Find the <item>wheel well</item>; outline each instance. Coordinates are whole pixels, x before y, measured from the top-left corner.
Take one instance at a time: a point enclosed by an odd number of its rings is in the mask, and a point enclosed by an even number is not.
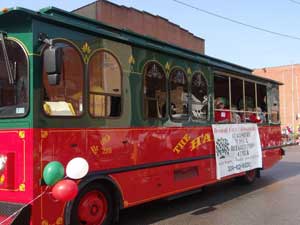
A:
[[[112,194],[115,206],[114,208],[115,210],[114,215],[115,213],[114,222],[118,222],[119,216],[119,210],[123,208],[123,197],[116,183],[109,177],[103,176],[104,177],[99,177],[89,178],[82,180],[79,184],[79,192],[88,185],[94,184],[95,183],[103,185]],[[70,213],[73,206],[73,201],[69,202],[68,201],[67,207],[66,205],[65,212],[66,224],[70,224],[69,220],[70,216]]]
[[[117,184],[109,177],[97,177],[99,178],[89,179],[82,181],[79,185],[79,191],[87,185],[89,185],[93,183],[97,183],[105,186],[111,193],[113,197],[115,203],[118,208],[123,208],[123,197],[120,190],[119,189]]]

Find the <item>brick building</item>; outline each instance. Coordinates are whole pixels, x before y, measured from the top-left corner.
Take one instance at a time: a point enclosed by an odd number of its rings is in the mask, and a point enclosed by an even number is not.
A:
[[[162,17],[155,15],[149,13],[144,11],[140,11],[136,9],[118,5],[105,0],[99,0],[87,5],[82,7],[73,11],[73,12],[83,16],[91,18],[111,25],[119,28],[128,29],[137,33],[149,36],[181,47],[186,48],[199,53],[204,54],[205,50],[204,48],[205,44],[205,40],[201,38],[194,35],[188,31]]]
[[[253,71],[254,74],[272,79],[284,83],[284,85],[280,86],[279,90],[280,94],[280,113],[282,128],[287,126],[291,126],[294,131],[296,131],[300,124],[300,86],[299,88],[300,82],[300,64],[293,64],[295,65],[290,65],[257,69]]]

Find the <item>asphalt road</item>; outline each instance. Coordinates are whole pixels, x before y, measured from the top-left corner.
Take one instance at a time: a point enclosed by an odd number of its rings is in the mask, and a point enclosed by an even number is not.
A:
[[[158,201],[139,206],[121,211],[119,225],[219,225],[300,225],[300,146],[286,147],[286,155],[282,161],[272,168],[261,173],[261,178],[257,179],[254,184],[246,186],[238,184],[234,181],[230,181],[208,187],[199,193],[171,201]]]

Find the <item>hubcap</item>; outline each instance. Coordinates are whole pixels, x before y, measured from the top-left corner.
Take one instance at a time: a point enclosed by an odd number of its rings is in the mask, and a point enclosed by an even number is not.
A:
[[[101,225],[105,219],[107,215],[108,209],[108,205],[107,200],[103,194],[102,192],[98,191],[95,190],[87,193],[83,196],[79,203],[78,210],[78,214],[79,220],[81,224],[88,225]]]
[[[247,172],[247,176],[250,180],[254,179],[256,174],[255,171],[256,170],[252,170]]]

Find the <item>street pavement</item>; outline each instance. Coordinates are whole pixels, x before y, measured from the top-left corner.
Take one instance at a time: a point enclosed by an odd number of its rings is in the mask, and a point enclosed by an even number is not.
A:
[[[220,225],[300,225],[300,146],[292,146],[285,149],[286,153],[283,160],[270,169],[261,172],[261,178],[257,179],[255,183],[251,185],[242,185],[232,181],[228,181],[205,188],[202,192],[171,201],[157,201],[121,211],[119,225]]]

